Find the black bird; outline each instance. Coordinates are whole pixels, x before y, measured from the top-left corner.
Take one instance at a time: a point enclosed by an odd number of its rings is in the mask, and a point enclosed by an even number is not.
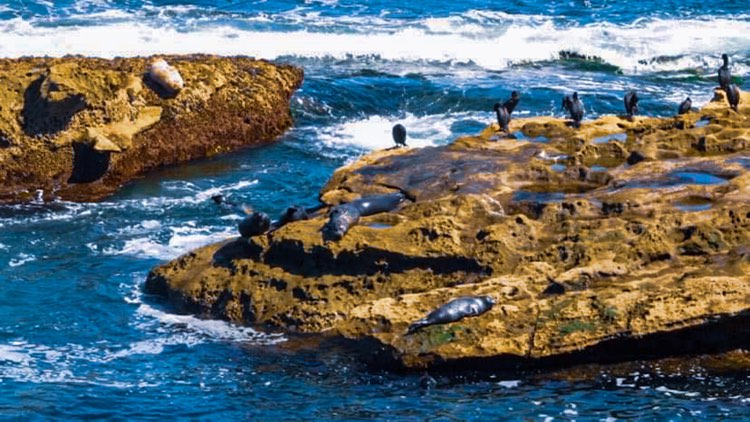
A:
[[[511,98],[505,101],[502,106],[507,110],[509,116],[510,115],[511,115],[520,100],[520,94],[516,91],[512,91],[511,96]]]
[[[501,130],[507,133],[508,131],[508,124],[510,120],[510,114],[504,106],[499,103],[496,103],[493,108],[497,115],[497,119]]]
[[[562,104],[563,109],[567,110],[573,122],[574,127],[579,128],[581,123],[582,118],[584,113],[582,104],[578,96],[577,92],[574,92],[572,96],[564,96]]]
[[[718,79],[720,87],[726,91],[731,83],[731,73],[729,69],[728,57],[727,54],[722,54],[723,65],[718,69]]]
[[[738,105],[740,101],[740,91],[736,84],[729,84],[726,91],[727,95],[727,99],[731,108],[736,112],[738,111]]]
[[[688,113],[690,110],[691,112],[692,102],[689,96],[679,105],[678,112],[679,115],[683,114]]]
[[[631,118],[638,113],[638,106],[637,104],[639,100],[635,91],[631,90],[625,95],[624,100],[625,109],[627,114],[629,118]]]
[[[407,133],[405,127],[401,124],[395,124],[392,129],[392,135],[395,142],[397,146],[402,146],[406,147],[406,141]]]

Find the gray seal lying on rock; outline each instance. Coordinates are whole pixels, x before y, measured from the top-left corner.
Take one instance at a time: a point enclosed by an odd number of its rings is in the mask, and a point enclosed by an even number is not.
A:
[[[406,335],[410,335],[425,327],[432,325],[449,323],[458,321],[466,317],[473,317],[481,315],[492,309],[496,302],[491,296],[467,296],[455,299],[439,307],[430,313],[425,317],[411,324],[408,329]]]
[[[341,240],[351,227],[357,225],[361,217],[362,217],[390,211],[398,207],[407,198],[404,193],[398,192],[393,194],[375,195],[361,198],[335,207],[330,211],[328,222],[323,226],[322,231],[323,235],[326,240]]]

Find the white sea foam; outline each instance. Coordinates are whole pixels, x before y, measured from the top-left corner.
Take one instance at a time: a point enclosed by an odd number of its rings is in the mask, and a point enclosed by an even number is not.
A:
[[[401,118],[393,116],[370,116],[320,128],[319,140],[325,145],[332,148],[353,147],[365,150],[372,150],[389,148],[394,146],[392,135],[392,127],[397,123],[403,124],[407,130],[407,145],[411,147],[422,147],[446,143],[453,139],[454,135],[451,128],[454,123],[463,120],[471,120],[475,117],[469,113],[459,113],[451,115],[440,115],[416,116],[410,113]]]
[[[223,240],[236,235],[234,228],[226,228],[220,229],[209,227],[198,228],[186,226],[170,228],[172,234],[166,244],[159,240],[156,235],[152,235],[125,240],[121,246],[114,246],[102,249],[102,253],[106,255],[124,255],[142,258],[151,258],[163,260],[172,259],[193,249],[212,243]],[[90,249],[95,250],[91,245]]]
[[[744,54],[750,49],[750,39],[743,34],[750,32],[750,21],[719,18],[691,19],[644,19],[628,24],[595,23],[581,26],[562,26],[550,17],[497,14],[473,11],[460,16],[434,18],[408,23],[380,18],[366,18],[368,23],[349,23],[337,18],[338,25],[344,22],[347,32],[317,31],[318,21],[308,13],[301,16],[286,16],[291,22],[304,25],[308,30],[272,31],[242,29],[226,24],[218,25],[209,21],[187,27],[175,25],[168,20],[134,14],[124,22],[122,17],[102,25],[54,27],[18,18],[0,23],[0,56],[80,54],[105,57],[153,54],[206,52],[227,55],[242,54],[274,59],[285,56],[346,58],[359,57],[376,57],[382,60],[463,63],[473,63],[488,69],[502,69],[514,64],[556,59],[560,51],[569,51],[588,56],[596,56],[627,71],[672,71],[681,69],[704,68],[713,71],[718,65],[717,51]],[[738,74],[749,73],[747,67],[737,62],[733,70]]]
[[[35,261],[37,258],[33,255],[31,254],[21,253],[16,257],[18,258],[11,259],[8,264],[11,267],[18,267],[23,265],[29,262]]]

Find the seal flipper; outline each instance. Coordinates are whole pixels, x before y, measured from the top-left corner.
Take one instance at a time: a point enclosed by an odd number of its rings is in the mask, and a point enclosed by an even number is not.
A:
[[[405,335],[410,335],[418,331],[427,326],[434,325],[432,324],[434,323],[428,322],[429,316],[428,318],[424,318],[417,321],[411,324],[408,329]]]

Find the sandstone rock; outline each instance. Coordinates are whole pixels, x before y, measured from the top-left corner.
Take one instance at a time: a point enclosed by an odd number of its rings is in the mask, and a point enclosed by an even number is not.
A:
[[[750,329],[750,162],[743,139],[750,133],[749,107],[733,113],[724,105],[711,104],[700,112],[662,119],[639,117],[631,121],[610,115],[585,124],[576,132],[554,118],[514,119],[510,131],[523,131],[526,138],[497,140],[494,125],[477,136],[461,138],[446,146],[374,152],[336,171],[320,195],[331,206],[362,196],[390,192],[396,187],[413,195],[416,201],[388,214],[366,217],[338,242],[324,242],[320,233],[326,215],[288,224],[272,234],[208,245],[152,270],[147,280],[146,290],[166,296],[177,307],[205,315],[345,338],[363,351],[362,356],[382,366],[393,363],[409,368],[462,366],[477,369],[630,359],[747,347]],[[409,324],[452,298],[490,294],[498,304],[484,315],[451,324],[431,326],[411,336],[403,336]],[[709,136],[728,148],[695,149],[696,140]],[[631,166],[626,161],[638,150],[649,158]],[[704,117],[712,124],[696,125]],[[547,142],[532,141],[541,135]]]
[[[163,58],[174,65],[188,83],[182,87],[178,96],[161,96],[153,90],[143,88],[153,83],[147,74],[149,58],[132,58],[108,60],[81,57],[0,59],[0,164],[0,203],[21,202],[33,199],[30,192],[44,190],[45,199],[96,200],[115,191],[119,186],[151,169],[226,152],[248,146],[264,144],[272,141],[292,124],[288,100],[302,81],[302,70],[248,58],[229,58],[195,55],[191,56],[167,56]]]

